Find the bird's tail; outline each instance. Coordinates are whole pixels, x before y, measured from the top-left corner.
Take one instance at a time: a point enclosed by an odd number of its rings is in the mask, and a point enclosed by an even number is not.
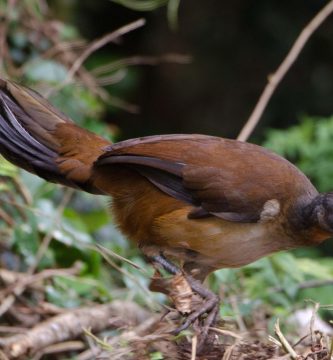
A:
[[[68,118],[56,109],[39,94],[29,89],[18,85],[12,82],[0,79],[0,153],[8,160],[16,165],[49,181],[84,190],[94,193],[103,193],[98,189],[94,188],[91,178],[91,170],[94,162],[103,152],[103,148],[111,143],[77,126]]]

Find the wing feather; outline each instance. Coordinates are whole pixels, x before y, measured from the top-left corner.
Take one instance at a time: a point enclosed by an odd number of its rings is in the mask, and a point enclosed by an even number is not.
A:
[[[297,198],[304,191],[315,194],[316,190],[305,176],[293,165],[281,157],[259,146],[239,141],[201,135],[163,135],[125,141],[108,147],[106,152],[95,163],[95,167],[122,164],[136,170],[162,191],[170,196],[195,206],[189,214],[189,218],[200,218],[210,216],[215,216],[229,221],[242,222],[254,222],[259,220],[265,203],[273,198],[283,204],[286,200],[286,196],[291,194]]]

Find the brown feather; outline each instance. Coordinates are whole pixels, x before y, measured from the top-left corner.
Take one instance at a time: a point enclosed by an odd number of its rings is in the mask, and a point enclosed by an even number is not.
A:
[[[136,164],[179,176],[179,181],[185,190],[180,193],[174,193],[174,197],[184,201],[184,191],[190,199],[190,203],[206,210],[205,217],[207,212],[230,221],[252,222],[259,219],[264,203],[271,199],[278,199],[283,207],[291,193],[295,200],[302,195],[312,197],[318,193],[308,179],[293,165],[281,157],[261,147],[252,144],[202,135],[164,135],[160,136],[136,139],[110,146],[107,152],[95,163],[96,168],[100,164],[112,164],[114,158],[116,163],[131,164],[134,169]],[[152,174],[146,177],[163,191],[171,195],[171,191],[168,191],[167,176],[158,178]],[[162,167],[153,163],[157,161],[167,164],[171,162],[178,165],[181,170],[181,174],[166,166]],[[130,156],[130,163],[125,159]]]

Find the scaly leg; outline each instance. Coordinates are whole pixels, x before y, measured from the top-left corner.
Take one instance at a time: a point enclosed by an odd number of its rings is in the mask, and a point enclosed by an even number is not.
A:
[[[184,322],[183,324],[173,331],[175,335],[186,329],[203,315],[207,314],[202,331],[202,341],[206,338],[209,328],[216,320],[219,308],[219,299],[217,295],[207,289],[200,281],[195,279],[191,276],[185,273],[162,255],[158,255],[151,258],[153,262],[158,264],[164,268],[167,272],[173,275],[182,274],[185,278],[191,288],[193,292],[197,293],[204,301],[204,302],[200,308],[190,314]]]

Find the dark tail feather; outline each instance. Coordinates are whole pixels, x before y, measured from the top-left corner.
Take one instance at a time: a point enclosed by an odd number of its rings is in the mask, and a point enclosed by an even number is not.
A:
[[[56,151],[57,146],[54,141],[49,141],[47,132],[45,130],[45,139],[43,139],[43,128],[29,113],[35,112],[45,116],[50,109],[44,108],[44,104],[40,102],[37,96],[33,97],[31,93],[29,93],[13,84],[0,79],[0,152],[5,158],[16,165],[49,181],[58,183],[72,187],[78,187],[75,183],[65,177],[61,174],[55,161],[58,155]],[[54,117],[53,119],[49,116],[48,121],[44,121],[46,126],[52,126],[52,119],[56,123],[61,121],[66,122],[70,120]],[[24,108],[20,103],[25,97],[28,102]],[[28,132],[29,128],[34,129],[33,133],[34,137]]]

